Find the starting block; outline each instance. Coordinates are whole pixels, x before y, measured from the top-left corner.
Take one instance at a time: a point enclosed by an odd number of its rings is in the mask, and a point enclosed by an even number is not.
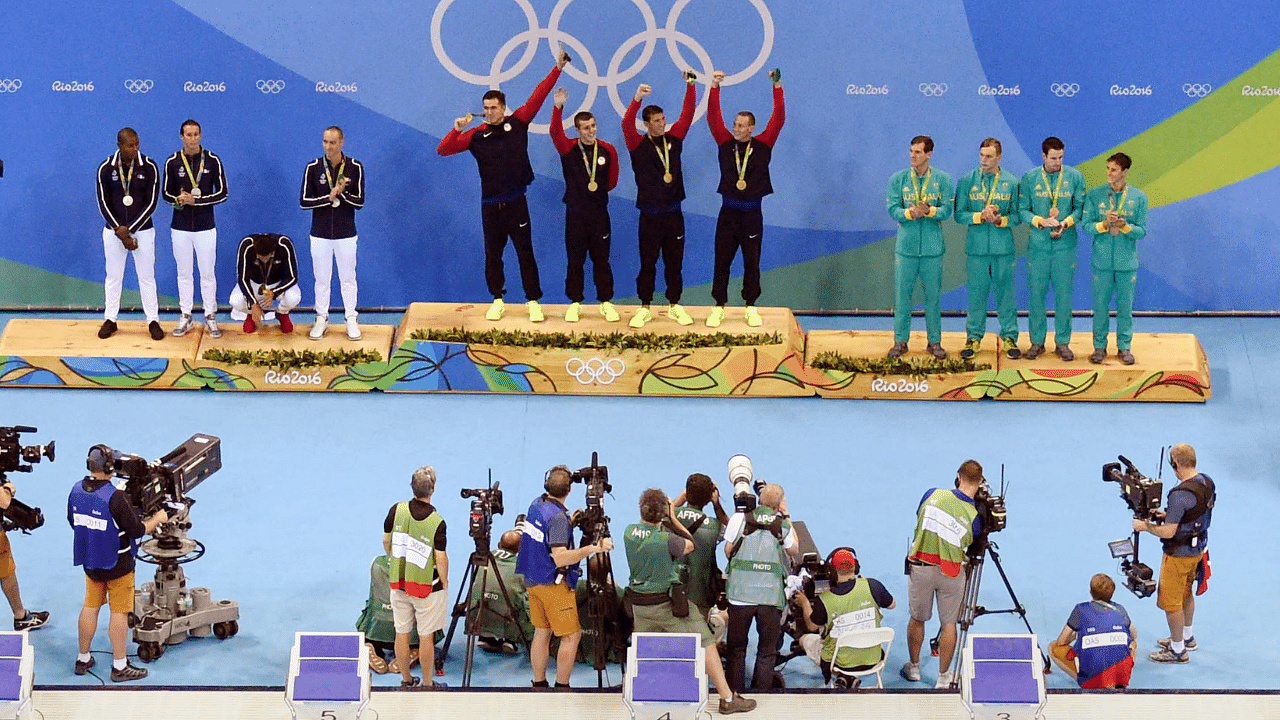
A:
[[[32,691],[34,672],[34,650],[28,641],[28,632],[0,632],[0,720],[29,720],[32,716]]]
[[[291,652],[289,674],[287,679],[285,700],[294,718],[301,720],[358,720],[370,697],[370,678],[367,653],[364,646],[363,632],[317,633],[297,632]]]
[[[1041,720],[1046,699],[1042,661],[1035,634],[970,634],[962,651],[962,669],[961,698],[970,718],[977,720]]]
[[[699,634],[633,633],[628,651],[627,668],[624,684],[623,700],[634,720],[697,720],[705,709],[708,701],[707,678],[705,667],[705,652]]]

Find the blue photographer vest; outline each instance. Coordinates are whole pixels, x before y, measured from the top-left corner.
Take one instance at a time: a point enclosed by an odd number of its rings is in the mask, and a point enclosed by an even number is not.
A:
[[[110,511],[110,499],[118,491],[109,481],[92,493],[85,491],[83,481],[74,485],[68,500],[68,519],[74,530],[74,564],[92,570],[109,570],[117,565],[120,555],[126,552],[133,553],[136,549],[136,541],[131,540],[127,548],[120,548],[121,533]]]
[[[561,505],[544,494],[534,501],[527,511],[521,543],[517,559],[516,571],[525,577],[526,585],[548,585],[556,583],[557,568],[551,556],[551,548],[546,539],[547,528],[552,517],[566,513]],[[569,588],[575,587],[581,571],[577,564],[563,568]],[[568,547],[573,548],[571,532]]]
[[[1130,627],[1129,620],[1118,604],[1098,602],[1085,602],[1077,605],[1076,609],[1080,620],[1080,626],[1074,647],[1079,666],[1078,681],[1082,688],[1112,688],[1118,685],[1128,685],[1133,665],[1129,649],[1130,637]]]

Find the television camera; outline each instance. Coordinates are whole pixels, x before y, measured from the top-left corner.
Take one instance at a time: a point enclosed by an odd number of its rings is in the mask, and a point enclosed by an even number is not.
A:
[[[46,457],[52,462],[55,458],[55,444],[52,440],[46,445],[37,445],[25,446],[21,444],[21,433],[36,433],[38,428],[27,426],[0,426],[0,484],[7,482],[7,474],[11,472],[32,473],[33,466]],[[6,531],[17,529],[27,533],[43,525],[44,518],[40,508],[32,507],[13,497],[9,506],[0,515],[0,523]]]
[[[504,513],[503,493],[499,487],[500,483],[494,483],[490,472],[488,488],[464,488],[459,492],[462,499],[471,498],[469,522],[469,535],[476,543],[477,548],[483,548],[487,550],[490,542],[493,515]]]
[[[189,637],[206,637],[211,633],[222,640],[238,633],[238,602],[227,600],[212,601],[209,588],[195,587],[188,591],[182,565],[202,557],[206,549],[202,543],[186,535],[191,526],[190,509],[195,501],[187,493],[221,468],[220,438],[197,433],[181,445],[150,463],[136,454],[124,453],[105,446],[95,446],[108,458],[103,470],[126,481],[123,490],[145,518],[164,508],[169,517],[139,547],[137,559],[157,566],[154,582],[143,583],[135,598],[134,610],[128,617],[138,649],[139,660],[150,663],[162,656],[166,645],[176,645]]]
[[[1151,522],[1158,522],[1164,518],[1160,507],[1163,496],[1163,484],[1160,477],[1154,480],[1144,476],[1128,458],[1120,454],[1117,462],[1105,464],[1102,469],[1103,482],[1116,482],[1120,487],[1120,494],[1133,514],[1133,518]],[[1140,598],[1145,598],[1156,592],[1157,584],[1154,570],[1148,565],[1139,561],[1139,533],[1134,531],[1132,537],[1108,543],[1112,557],[1120,560],[1120,572],[1125,576],[1124,586]],[[1161,453],[1161,472],[1163,464],[1163,447]]]
[[[587,626],[583,628],[584,635],[590,632],[594,637],[590,661],[597,673],[598,687],[605,687],[605,672],[608,665],[609,649],[625,643],[631,632],[624,625],[625,615],[614,580],[609,552],[600,552],[587,560],[586,580],[587,598]],[[598,544],[603,540],[610,537],[609,518],[605,513],[603,502],[604,495],[612,491],[607,467],[599,464],[598,453],[593,451],[590,465],[571,474],[571,481],[584,483],[586,490],[586,507],[572,516],[573,525],[582,531],[582,545]]]

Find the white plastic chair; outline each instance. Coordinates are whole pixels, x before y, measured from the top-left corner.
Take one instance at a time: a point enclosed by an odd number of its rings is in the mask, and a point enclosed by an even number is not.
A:
[[[882,672],[887,660],[892,643],[895,637],[895,631],[889,627],[878,627],[844,633],[837,638],[831,671],[833,678],[839,675],[851,678],[856,678],[873,674],[877,677],[877,688],[883,688]],[[838,658],[841,648],[864,649],[871,648],[882,645],[883,651],[883,657],[877,664],[869,668],[855,671],[843,669],[836,667],[834,659]]]

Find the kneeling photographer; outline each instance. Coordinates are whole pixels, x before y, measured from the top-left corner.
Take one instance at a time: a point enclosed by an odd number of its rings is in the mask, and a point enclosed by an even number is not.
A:
[[[883,659],[883,649],[879,647],[861,649],[843,648],[836,654],[835,649],[838,638],[848,633],[881,626],[883,609],[896,608],[896,600],[879,581],[873,578],[861,578],[860,565],[853,547],[840,547],[829,553],[826,562],[828,575],[835,579],[829,590],[823,591],[811,602],[805,593],[798,593],[795,598],[803,613],[803,618],[810,632],[800,637],[800,643],[808,657],[821,667],[825,681],[831,681],[833,663],[837,670],[858,671],[872,668]]]
[[[1133,519],[1133,529],[1138,532],[1148,532],[1162,539],[1163,553],[1156,603],[1166,613],[1170,635],[1157,641],[1160,649],[1148,655],[1153,662],[1182,664],[1189,662],[1189,652],[1197,649],[1192,624],[1195,607],[1193,587],[1198,577],[1206,577],[1208,568],[1208,531],[1216,498],[1216,489],[1212,479],[1197,471],[1195,450],[1189,444],[1181,443],[1170,448],[1169,463],[1181,483],[1169,491],[1167,506],[1162,522],[1155,523],[1142,519]]]
[[[1126,688],[1129,684],[1136,650],[1137,630],[1124,608],[1112,599],[1116,585],[1110,576],[1099,572],[1090,579],[1091,600],[1075,606],[1058,638],[1050,643],[1050,653],[1055,664],[1076,679],[1081,688],[1088,689]]]
[[[727,680],[719,655],[714,646],[714,636],[705,618],[689,612],[687,598],[683,598],[683,607],[676,607],[671,596],[673,582],[679,575],[678,559],[692,553],[695,547],[691,534],[677,519],[665,493],[653,487],[641,494],[639,505],[641,522],[626,527],[624,541],[630,574],[626,595],[634,616],[635,632],[695,633],[700,635],[705,652],[706,669],[720,698],[719,714],[746,712],[755,708],[756,703],[732,690]]]

